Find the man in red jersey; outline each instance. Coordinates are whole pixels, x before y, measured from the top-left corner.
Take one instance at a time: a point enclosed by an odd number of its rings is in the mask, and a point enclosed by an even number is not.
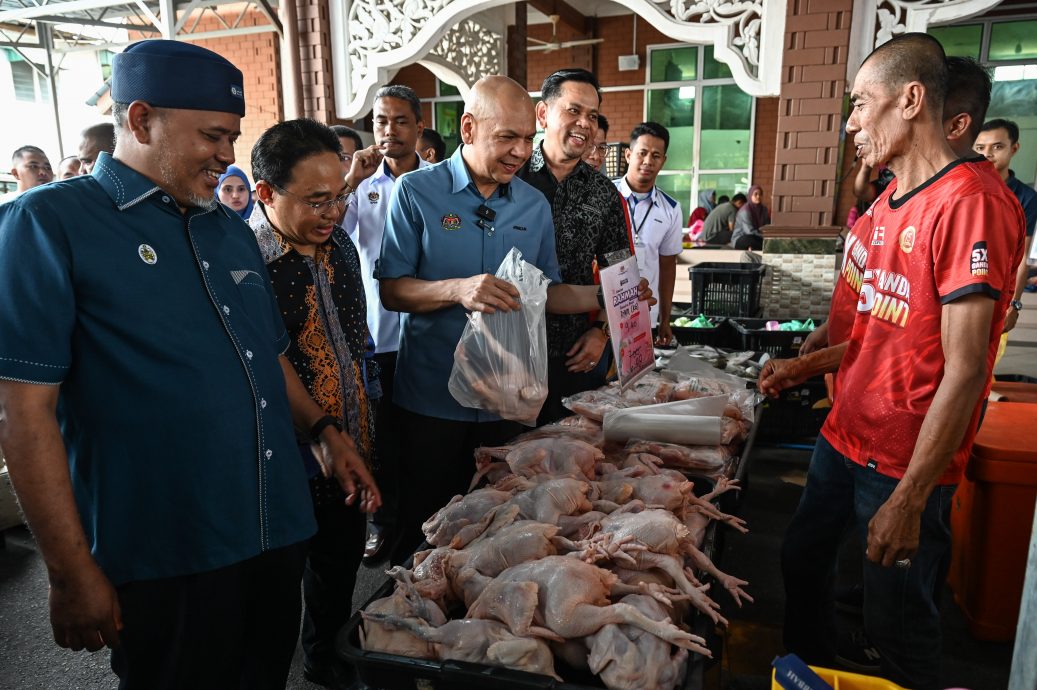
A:
[[[1018,261],[1022,255],[1024,218],[1021,210],[989,163],[956,159],[940,123],[947,84],[945,57],[938,41],[924,34],[904,34],[879,47],[861,65],[851,95],[853,109],[846,127],[866,165],[887,164],[898,178],[872,208],[870,234],[859,238],[867,248],[856,315],[848,342],[792,360],[769,361],[760,376],[760,390],[771,395],[814,374],[838,369],[836,400],[816,446],[801,502],[786,535],[781,559],[786,591],[785,645],[811,663],[832,663],[835,637],[831,583],[842,531],[855,520],[864,554],[864,628],[881,655],[882,674],[913,689],[939,686],[940,620],[934,593],[950,544],[949,503],[970,451]]]
[[[943,109],[943,127],[949,145],[958,158],[976,157],[973,146],[984,123],[990,100],[991,80],[985,68],[971,58],[950,55],[947,59],[948,77],[948,90]],[[804,355],[822,348],[846,342],[849,338],[856,310],[867,253],[867,244],[858,238],[870,238],[871,228],[870,207],[847,232],[843,255],[843,260],[833,293],[828,320],[813,331],[802,344],[799,353]]]

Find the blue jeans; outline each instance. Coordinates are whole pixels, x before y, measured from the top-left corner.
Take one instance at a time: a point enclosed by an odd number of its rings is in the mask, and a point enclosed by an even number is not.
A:
[[[818,437],[801,501],[785,535],[781,557],[786,596],[784,646],[811,664],[830,666],[835,654],[836,633],[833,594],[838,550],[846,528],[857,525],[851,536],[864,553],[869,521],[894,490],[899,481],[853,462],[835,450],[822,435]],[[937,595],[947,568],[951,542],[949,521],[954,485],[942,485],[933,490],[922,513],[918,552],[907,569],[887,568],[864,559],[864,629],[882,656],[882,674],[894,682],[912,688],[930,688],[938,686],[941,649],[941,630]]]

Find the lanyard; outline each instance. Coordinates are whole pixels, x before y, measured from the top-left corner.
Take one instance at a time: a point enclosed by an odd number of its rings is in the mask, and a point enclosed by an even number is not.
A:
[[[634,226],[634,234],[635,244],[639,244],[639,239],[640,233],[644,225],[651,213],[655,205],[654,195],[653,195],[649,206],[640,223]],[[633,225],[635,218],[635,210],[640,200],[633,194],[626,200],[630,206],[631,220]],[[633,205],[630,205],[630,200],[633,200]]]

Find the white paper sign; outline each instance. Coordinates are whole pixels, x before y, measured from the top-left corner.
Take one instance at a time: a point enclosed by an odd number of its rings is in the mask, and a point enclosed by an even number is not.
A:
[[[640,277],[635,257],[631,257],[600,270],[599,274],[606,307],[606,313],[611,333],[611,339],[621,386],[624,390],[641,376],[654,367],[654,348],[651,330],[649,305],[638,300]]]

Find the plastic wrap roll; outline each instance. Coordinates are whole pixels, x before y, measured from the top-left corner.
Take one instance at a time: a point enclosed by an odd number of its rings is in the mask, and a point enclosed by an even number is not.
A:
[[[716,446],[722,443],[724,428],[724,419],[719,416],[694,416],[686,414],[663,414],[650,412],[645,413],[640,410],[622,410],[606,414],[603,427],[606,440],[615,441],[625,441],[631,438],[648,439],[683,445],[703,445]]]

